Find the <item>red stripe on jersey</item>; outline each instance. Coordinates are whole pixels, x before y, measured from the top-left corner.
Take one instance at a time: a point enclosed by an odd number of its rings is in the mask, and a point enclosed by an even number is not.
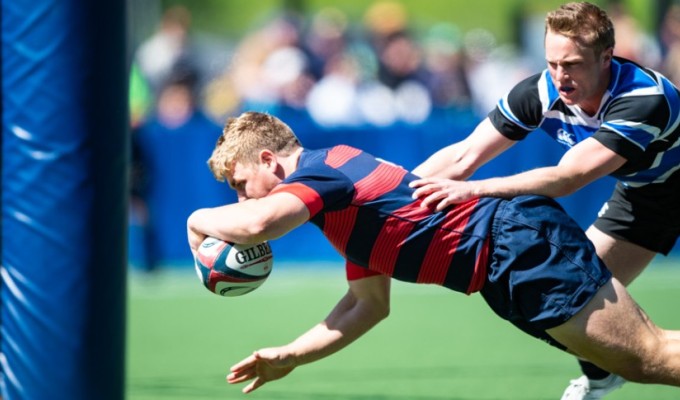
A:
[[[390,216],[385,221],[371,251],[369,262],[369,268],[386,275],[392,276],[399,252],[401,246],[410,233],[413,227],[413,222],[401,218],[397,218]]]
[[[476,259],[475,265],[472,277],[469,285],[466,291],[467,295],[480,291],[484,285],[486,278],[487,274],[486,270],[487,270],[489,250],[490,244],[490,236],[487,237],[481,250]]]
[[[398,217],[413,221],[419,221],[429,216],[432,212],[429,208],[421,206],[422,202],[418,199],[393,212],[392,215]]]
[[[396,188],[401,182],[407,171],[401,168],[388,164],[382,163],[368,175],[359,181],[355,183],[355,196],[354,201],[361,204],[374,199]]]
[[[415,201],[395,211],[391,216],[387,218],[377,237],[370,255],[369,264],[370,268],[386,275],[392,275],[399,254],[399,250],[412,230],[415,222],[431,214],[429,209],[420,206],[420,201]]]
[[[347,280],[350,281],[361,279],[372,276],[379,275],[381,273],[374,271],[370,270],[367,268],[362,267],[347,260],[346,263],[346,272]]]
[[[300,183],[293,183],[289,184],[279,184],[268,194],[270,195],[281,192],[290,193],[301,199],[307,207],[310,214],[310,218],[314,217],[323,207],[323,200],[319,194],[309,187]]]
[[[472,201],[460,204],[446,214],[446,218],[440,229],[438,229],[429,245],[421,266],[417,280],[417,283],[432,283],[442,285],[445,280],[454,254],[460,241],[461,235],[478,201],[477,199]]]
[[[346,162],[360,154],[361,154],[361,150],[344,145],[339,145],[329,150],[325,162],[328,165],[333,168],[337,168],[345,164]]]
[[[358,212],[358,207],[350,206],[348,208],[338,211],[324,213],[324,220],[323,233],[329,241],[342,256],[346,256],[346,247],[350,236],[355,225]]]

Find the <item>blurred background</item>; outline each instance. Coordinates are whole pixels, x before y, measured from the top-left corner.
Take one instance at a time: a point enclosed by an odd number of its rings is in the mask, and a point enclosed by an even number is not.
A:
[[[237,200],[227,185],[216,182],[205,164],[227,118],[248,110],[268,112],[281,118],[292,127],[307,148],[321,148],[345,142],[411,169],[439,148],[464,138],[516,82],[544,68],[543,35],[545,14],[563,1],[515,0],[415,0],[389,1],[262,0],[246,2],[234,0],[130,0],[128,6],[128,37],[130,53],[130,110],[133,146],[130,197],[130,264],[139,272],[191,265],[191,255],[186,243],[185,220],[196,208],[216,206]],[[617,44],[615,53],[656,69],[680,84],[680,5],[670,0],[593,1],[607,10],[615,23]],[[557,162],[564,150],[538,132],[480,170],[475,177],[506,175]],[[278,260],[335,261],[339,258],[315,228],[304,226],[272,244]],[[612,190],[613,180],[604,179],[559,202],[584,227],[588,226]]]

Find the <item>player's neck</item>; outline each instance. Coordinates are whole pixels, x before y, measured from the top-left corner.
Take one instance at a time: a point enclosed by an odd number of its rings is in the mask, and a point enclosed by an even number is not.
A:
[[[297,168],[298,162],[303,149],[304,148],[300,147],[287,156],[278,156],[279,165],[280,164],[284,171],[285,177],[286,177],[293,173]]]

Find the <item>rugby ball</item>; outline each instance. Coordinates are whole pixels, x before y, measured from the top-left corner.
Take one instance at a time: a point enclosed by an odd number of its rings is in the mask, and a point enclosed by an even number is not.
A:
[[[269,244],[265,242],[257,244],[245,245],[229,243],[216,238],[208,237],[202,243],[198,249],[195,258],[195,268],[199,279],[208,290],[221,296],[232,297],[244,295],[260,287],[271,273],[273,265],[273,255]]]

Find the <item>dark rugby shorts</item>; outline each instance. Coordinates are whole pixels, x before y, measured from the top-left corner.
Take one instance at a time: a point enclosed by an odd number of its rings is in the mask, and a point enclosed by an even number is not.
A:
[[[593,246],[577,223],[566,214],[558,203],[550,198],[532,195],[519,197],[502,202],[495,214],[492,230],[492,244],[487,279],[484,286],[480,292],[491,308],[500,316],[527,333],[561,349],[566,348],[544,332],[567,321],[584,307],[594,296],[599,289],[611,279],[611,274],[597,255]]]
[[[680,233],[680,172],[677,172],[662,184],[652,184],[636,188],[626,187],[618,182],[610,199],[605,203],[593,225],[598,229],[612,237],[633,243],[652,251],[667,255],[672,249]]]

